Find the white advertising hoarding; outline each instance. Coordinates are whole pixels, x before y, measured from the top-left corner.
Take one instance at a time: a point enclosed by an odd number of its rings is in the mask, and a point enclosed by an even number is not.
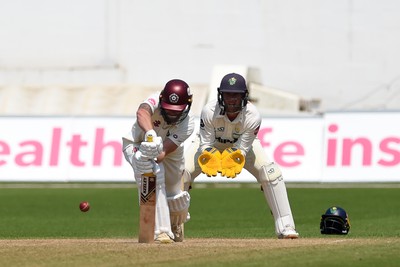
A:
[[[261,128],[258,136],[262,144],[270,159],[276,162],[281,168],[286,181],[318,181],[321,179],[322,169],[321,161],[323,151],[322,146],[323,130],[322,132],[323,121],[320,116],[315,118],[275,118],[263,119]]]
[[[324,154],[322,182],[327,182],[396,182],[400,181],[400,112],[360,112],[358,113],[328,113],[324,116],[325,124],[324,128],[325,132],[323,142]]]
[[[400,113],[364,113],[328,113],[321,117],[264,118],[258,136],[270,160],[275,162],[281,166],[285,180],[289,182],[377,182],[400,181],[400,127],[396,122],[400,120]],[[132,169],[123,157],[121,137],[129,131],[135,118],[121,117],[0,117],[0,181],[50,181],[55,182],[94,181],[120,182],[134,181]],[[255,178],[244,170],[236,179],[229,179],[218,177],[209,178],[204,175],[197,177],[196,182],[256,182]]]
[[[125,164],[122,153],[121,136],[128,132],[133,119],[129,118],[74,117],[0,117],[2,127],[0,135],[0,181],[53,181],[57,182],[72,181],[132,181],[132,171],[129,165]]]

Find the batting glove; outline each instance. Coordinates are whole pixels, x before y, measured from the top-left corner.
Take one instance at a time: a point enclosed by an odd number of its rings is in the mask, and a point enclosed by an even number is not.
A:
[[[198,158],[198,162],[203,173],[210,177],[212,176],[216,176],[219,171],[220,173],[221,165],[221,154],[217,149],[213,148],[206,148]]]
[[[141,174],[148,173],[152,173],[153,171],[154,165],[154,161],[150,159],[147,157],[143,156],[141,152],[139,151],[137,151],[133,157],[132,160],[132,166],[134,170],[135,173],[139,173]]]
[[[240,149],[232,148],[228,148],[223,151],[223,152],[221,156],[221,175],[225,176],[228,178],[235,178],[237,174],[241,172],[243,167],[245,163],[245,159],[243,155],[242,154]]]
[[[142,142],[139,148],[139,151],[145,156],[152,159],[157,157],[163,150],[163,142],[161,137],[157,136],[158,137],[153,137],[153,141],[151,142]]]

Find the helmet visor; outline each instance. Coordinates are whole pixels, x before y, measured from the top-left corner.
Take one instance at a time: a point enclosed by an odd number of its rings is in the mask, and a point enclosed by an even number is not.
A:
[[[321,225],[320,224],[321,233],[324,234],[347,234],[349,229],[347,222],[342,218],[338,216],[322,216]]]
[[[162,109],[167,110],[182,112],[186,109],[187,105],[188,104],[179,105],[175,105],[177,104],[173,105],[165,102],[160,102],[161,106]]]

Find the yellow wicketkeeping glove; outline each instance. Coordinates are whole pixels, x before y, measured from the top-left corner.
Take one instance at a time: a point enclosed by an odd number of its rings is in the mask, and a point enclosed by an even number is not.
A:
[[[243,155],[242,154],[240,149],[232,148],[228,148],[223,151],[223,152],[221,156],[221,175],[225,176],[229,178],[235,178],[237,174],[241,172],[243,167],[245,163],[245,159]]]
[[[206,148],[198,158],[198,162],[203,173],[210,177],[212,176],[216,176],[219,171],[220,173],[221,167],[221,154],[217,149],[213,148]]]

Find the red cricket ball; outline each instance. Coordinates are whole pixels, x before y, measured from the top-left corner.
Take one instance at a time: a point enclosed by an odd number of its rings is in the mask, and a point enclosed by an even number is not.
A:
[[[90,207],[90,206],[89,202],[85,201],[84,201],[80,203],[79,207],[82,212],[86,212],[89,211]]]

